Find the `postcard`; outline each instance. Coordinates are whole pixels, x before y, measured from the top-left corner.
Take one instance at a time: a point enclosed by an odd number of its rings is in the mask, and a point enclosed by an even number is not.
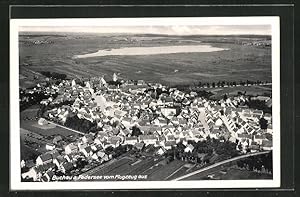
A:
[[[171,17],[149,18],[19,19],[10,19],[10,185],[12,190],[69,190],[92,189],[180,189],[203,188],[269,188],[280,187],[280,56],[279,17],[254,17]]]

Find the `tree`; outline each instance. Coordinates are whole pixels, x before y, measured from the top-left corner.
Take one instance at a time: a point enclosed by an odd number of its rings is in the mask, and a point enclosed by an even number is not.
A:
[[[268,125],[268,121],[262,117],[263,118],[260,118],[259,122],[261,130],[262,129],[267,129]]]
[[[138,127],[137,126],[133,126],[132,129],[132,136],[136,136],[137,137],[142,134],[142,133]]]

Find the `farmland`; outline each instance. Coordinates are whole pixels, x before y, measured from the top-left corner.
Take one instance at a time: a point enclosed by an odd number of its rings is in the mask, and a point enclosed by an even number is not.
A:
[[[224,94],[231,95],[237,95],[239,91],[243,93],[246,92],[246,95],[258,96],[259,95],[268,95],[268,96],[272,95],[272,88],[267,86],[262,86],[258,85],[256,86],[240,86],[230,87],[212,88],[203,88],[203,90],[210,91],[214,94],[212,97],[213,98],[219,99],[223,97]]]
[[[145,176],[148,181],[165,180],[170,180],[169,177],[174,177],[173,175],[179,171],[181,172],[180,176],[188,172],[186,171],[191,168],[185,161],[176,160],[169,162],[164,158],[156,156],[143,156],[139,158],[135,157],[131,155],[129,156],[124,156],[108,163],[99,166],[83,174],[83,175],[98,176],[105,176],[111,177],[113,178],[104,180],[114,180],[115,176],[118,175],[122,176],[129,175],[140,175]]]
[[[61,135],[65,137],[69,136],[70,135],[75,135],[75,133],[71,131],[64,128],[53,125],[42,125],[44,126],[38,125],[36,117],[38,109],[37,106],[34,106],[21,112],[21,116],[20,121],[21,128],[23,128],[38,134],[46,137],[56,135]]]
[[[234,166],[220,167],[205,171],[196,175],[190,177],[185,180],[211,180],[209,179],[216,180],[238,180],[265,179],[272,179],[272,175],[270,174],[257,172],[251,171],[244,169],[240,169],[233,165]]]
[[[38,73],[42,71],[49,71],[67,74],[69,78],[78,77],[100,76],[104,75],[106,80],[110,80],[112,73],[120,73],[120,77],[128,79],[143,79],[150,82],[159,82],[167,85],[174,84],[188,84],[199,81],[208,82],[223,80],[229,81],[249,80],[266,80],[271,81],[271,47],[243,45],[242,42],[261,40],[268,40],[269,38],[265,36],[256,36],[252,37],[242,36],[168,36],[146,35],[121,35],[113,34],[109,35],[77,34],[64,34],[58,35],[54,34],[44,35],[40,35],[37,33],[22,33],[25,35],[20,35],[20,72],[22,80],[20,80],[21,86],[31,85],[34,74],[41,78]],[[73,56],[96,52],[99,50],[108,50],[129,47],[149,47],[183,45],[193,45],[200,43],[214,47],[230,49],[228,50],[203,53],[185,53],[150,55],[122,56],[123,55],[113,56],[95,57],[76,59]],[[42,44],[32,44],[37,40],[49,41]]]
[[[34,159],[39,155],[47,151],[45,147],[46,143],[52,143],[52,140],[53,136],[59,135],[65,138],[66,141],[71,140],[71,137],[75,139],[77,134],[69,130],[52,124],[44,125],[39,125],[36,116],[39,109],[38,106],[32,106],[25,110],[20,113],[20,137],[21,155],[21,159],[27,160]]]

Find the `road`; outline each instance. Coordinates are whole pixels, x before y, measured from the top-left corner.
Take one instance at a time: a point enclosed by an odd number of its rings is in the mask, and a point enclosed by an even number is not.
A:
[[[204,111],[201,111],[199,115],[198,119],[202,124],[204,128],[206,135],[208,135],[210,131],[209,126],[206,121],[205,118],[206,120],[205,113]]]
[[[48,120],[47,119],[48,122],[59,127],[66,129],[79,134],[81,135],[85,135],[85,133],[72,129],[61,125]]]
[[[234,86],[233,85],[229,86],[225,85],[224,87],[220,86],[211,87],[213,86],[207,87],[199,87],[202,89],[208,89],[213,88],[211,89],[220,88],[224,88],[239,87],[243,87],[242,85],[238,85]],[[271,83],[267,83],[263,84],[258,84],[260,85],[252,84],[254,85],[250,84],[244,86],[244,87],[257,86],[268,86],[273,84]]]
[[[269,153],[271,151],[264,151],[262,152],[252,153],[244,155],[243,155],[233,158],[219,162],[209,166],[195,171],[190,173],[174,179],[171,181],[178,181],[189,177],[205,171],[219,166],[227,163],[241,159],[247,158],[248,157],[260,155]]]

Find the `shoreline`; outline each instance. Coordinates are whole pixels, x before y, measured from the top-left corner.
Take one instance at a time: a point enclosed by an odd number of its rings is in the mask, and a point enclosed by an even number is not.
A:
[[[149,47],[129,47],[114,49],[98,50],[97,52],[73,56],[74,59],[86,58],[93,57],[114,56],[121,56],[152,55],[166,54],[185,53],[202,53],[213,52],[231,50],[228,48],[222,48],[214,47],[210,45],[179,45],[177,46],[171,46]]]

